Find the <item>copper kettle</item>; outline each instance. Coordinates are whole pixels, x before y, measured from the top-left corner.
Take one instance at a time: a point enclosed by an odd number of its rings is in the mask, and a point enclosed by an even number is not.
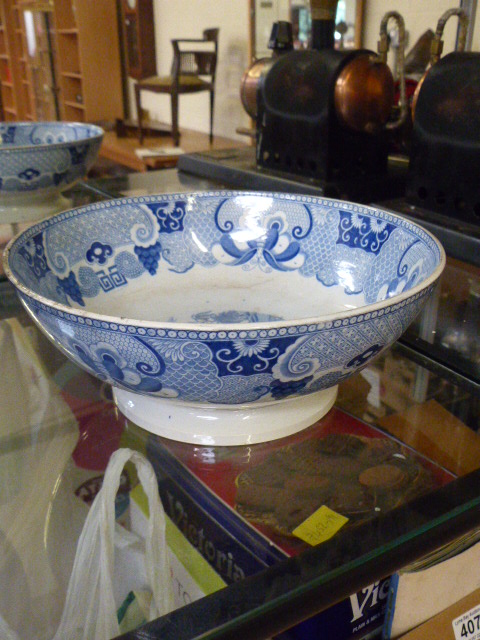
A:
[[[243,107],[249,116],[255,120],[257,115],[257,91],[261,77],[266,74],[271,66],[279,56],[293,49],[293,39],[290,25],[289,35],[287,30],[290,23],[280,21],[273,25],[268,47],[272,52],[272,56],[254,60],[250,67],[243,74],[240,87],[240,96]],[[335,24],[335,18],[338,4],[338,0],[310,0],[311,15],[312,21],[313,41],[323,40],[322,46],[328,46],[333,48],[333,30],[330,29],[331,40],[325,37],[326,30],[322,27],[326,25]]]
[[[403,18],[398,12],[392,11],[385,14],[381,22],[380,31],[380,39],[378,45],[378,55],[368,51],[363,51],[347,64],[342,70],[337,79],[335,89],[335,106],[338,117],[347,126],[358,131],[373,133],[383,128],[391,129],[401,126],[405,120],[408,112],[406,97],[404,70],[405,42],[405,27]],[[396,120],[390,120],[394,103],[395,85],[392,73],[387,63],[387,56],[389,48],[389,40],[387,32],[387,25],[392,18],[396,21],[399,34],[399,42],[397,63],[400,88],[400,114]]]
[[[264,57],[255,60],[243,75],[240,88],[240,96],[242,104],[245,110],[250,117],[255,120],[257,115],[257,99],[256,94],[260,78],[280,55],[289,51],[293,48],[293,40],[291,24],[285,21],[280,21],[273,24],[269,40],[268,47],[272,52],[271,57]]]
[[[384,128],[399,127],[405,119],[408,111],[405,94],[404,62],[405,30],[403,18],[397,12],[388,12],[382,20],[378,55],[371,51],[361,50],[351,56],[341,70],[335,83],[334,96],[335,111],[340,122],[353,130],[374,133]],[[316,49],[333,47],[333,36],[338,0],[311,0],[312,30],[312,47]],[[242,79],[240,94],[242,103],[248,114],[255,120],[257,113],[257,90],[260,80],[266,73],[281,52],[276,51],[271,58],[263,58],[255,61],[245,73]],[[400,87],[400,114],[396,121],[391,120],[395,91],[395,81],[386,61],[389,44],[386,27],[391,17],[397,21],[399,33],[399,54],[398,58]]]

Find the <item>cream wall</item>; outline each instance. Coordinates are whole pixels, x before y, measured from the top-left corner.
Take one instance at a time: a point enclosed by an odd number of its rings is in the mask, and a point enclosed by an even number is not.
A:
[[[476,14],[474,30],[473,34],[472,47],[472,51],[480,51],[480,7],[477,7]]]
[[[172,48],[170,40],[174,38],[200,38],[204,28],[220,27],[219,44],[219,59],[217,74],[214,125],[214,134],[227,137],[243,139],[235,133],[237,127],[248,126],[249,120],[240,102],[239,93],[242,76],[248,65],[249,27],[248,0],[154,0],[154,12],[158,74],[168,74],[172,59]],[[209,93],[205,93],[181,96],[179,100],[179,119],[180,129],[185,128],[205,132],[209,132]],[[169,96],[150,94],[145,92],[142,96],[142,106],[149,110],[154,119],[167,123],[171,121]]]
[[[257,58],[269,56],[271,53],[268,47],[268,43],[272,29],[272,23],[280,21],[288,21],[290,18],[290,0],[271,0],[271,2],[263,2],[257,3],[255,22],[255,54]]]
[[[156,42],[158,73],[168,73],[172,58],[171,37],[200,37],[202,30],[211,27],[220,27],[219,58],[217,77],[214,131],[217,135],[245,141],[245,137],[236,134],[236,128],[249,126],[249,120],[240,103],[239,92],[242,75],[248,65],[249,37],[249,0],[154,0]],[[364,47],[376,50],[381,19],[388,10],[397,10],[404,18],[408,36],[407,51],[427,29],[435,30],[438,19],[444,11],[459,4],[452,0],[365,0],[366,8],[364,31]],[[209,105],[208,92],[195,95],[180,97],[180,127],[205,132],[209,131]],[[142,105],[150,111],[154,119],[170,123],[170,105],[168,96],[143,93]],[[447,24],[445,31],[445,53],[451,51],[455,42],[457,19],[453,17]],[[472,50],[480,51],[480,8],[477,12]]]
[[[366,15],[364,35],[364,46],[376,51],[380,24],[383,17],[387,11],[394,10],[400,13],[404,19],[407,36],[407,52],[424,32],[429,29],[435,32],[438,20],[446,10],[459,5],[458,1],[446,0],[391,0],[387,2],[383,0],[366,0]],[[454,50],[458,21],[457,17],[453,17],[447,22],[444,33],[444,53]],[[390,27],[394,28],[395,23],[392,19]]]

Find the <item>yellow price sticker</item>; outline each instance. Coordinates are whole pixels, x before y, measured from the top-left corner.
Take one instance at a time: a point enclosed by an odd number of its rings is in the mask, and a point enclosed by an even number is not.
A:
[[[313,546],[317,545],[327,540],[337,533],[348,521],[348,518],[338,513],[323,505],[318,509],[301,524],[293,530],[293,534],[305,542]]]

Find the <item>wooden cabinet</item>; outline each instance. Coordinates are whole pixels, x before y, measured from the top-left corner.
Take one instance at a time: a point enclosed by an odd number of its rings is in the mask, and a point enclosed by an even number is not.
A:
[[[116,0],[0,0],[0,85],[4,120],[60,120],[87,122],[112,122],[124,116],[123,89],[117,4]]]
[[[26,80],[26,73],[25,60],[22,40],[21,15],[17,3],[10,0],[1,0],[0,5],[0,80],[2,111],[2,118],[7,121],[15,121],[27,119],[29,115],[29,102],[28,84]]]
[[[117,8],[116,0],[54,0],[54,16],[60,111],[61,118],[65,120],[82,121],[112,121],[123,116],[124,111]]]
[[[122,28],[127,74],[136,80],[156,75],[156,62],[154,24],[153,0],[121,0],[122,14]]]

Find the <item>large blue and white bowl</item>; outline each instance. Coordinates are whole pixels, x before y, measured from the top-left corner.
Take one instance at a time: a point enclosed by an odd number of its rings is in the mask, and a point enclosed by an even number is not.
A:
[[[337,384],[359,371],[399,338],[424,305],[443,269],[446,260],[441,245],[432,235],[412,222],[379,209],[344,202],[299,195],[250,193],[232,191],[137,197],[98,203],[58,214],[29,228],[10,243],[5,253],[5,270],[29,312],[54,343],[80,366],[112,385],[117,404],[125,415],[148,430],[178,440],[208,444],[243,444],[279,438],[310,425],[329,410],[335,400]]]
[[[61,122],[5,122],[0,124],[0,222],[9,223],[37,220],[67,208],[72,205],[61,193],[85,176],[97,158],[104,132],[100,127],[88,124]]]

